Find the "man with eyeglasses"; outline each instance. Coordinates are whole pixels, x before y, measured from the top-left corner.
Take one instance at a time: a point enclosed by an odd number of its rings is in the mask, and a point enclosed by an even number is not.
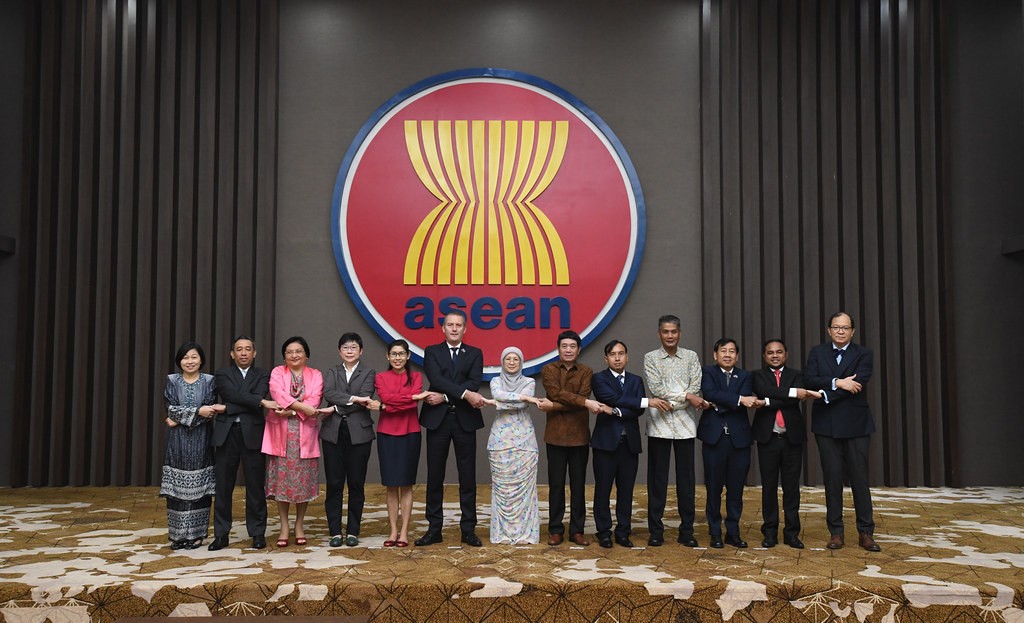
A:
[[[826,498],[826,520],[830,535],[827,548],[835,550],[844,547],[843,498],[844,475],[851,485],[860,547],[876,553],[880,548],[873,538],[874,527],[872,503],[868,481],[868,459],[871,434],[875,429],[865,390],[874,370],[872,350],[851,342],[855,332],[854,320],[845,311],[832,314],[827,327],[831,342],[812,347],[804,372],[806,389],[821,391],[822,397],[814,401],[812,427],[818,444]]]

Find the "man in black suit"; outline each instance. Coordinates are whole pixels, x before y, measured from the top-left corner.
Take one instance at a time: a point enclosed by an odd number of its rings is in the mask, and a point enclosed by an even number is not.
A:
[[[341,364],[323,372],[324,384],[323,397],[332,411],[321,422],[320,435],[326,483],[325,507],[331,538],[328,544],[333,547],[358,545],[362,513],[365,502],[364,488],[374,433],[370,409],[379,409],[379,402],[372,399],[375,387],[376,370],[360,362],[364,344],[358,333],[348,332],[340,336],[338,345]],[[345,538],[342,537],[342,504],[346,482],[349,489],[348,512]]]
[[[265,488],[265,457],[261,451],[264,431],[264,409],[278,408],[275,402],[266,398],[269,386],[269,372],[253,365],[256,355],[253,338],[243,335],[235,338],[230,354],[233,364],[215,371],[215,380],[221,403],[226,406],[226,411],[215,416],[212,443],[215,449],[215,465],[216,483],[214,511],[214,539],[207,548],[213,552],[228,546],[232,523],[232,500],[238,469],[241,464],[245,482],[246,498],[246,526],[254,549],[265,549],[265,534],[267,519]]]
[[[608,368],[592,375],[592,388],[595,398],[601,405],[591,437],[595,483],[593,508],[598,542],[602,548],[612,548],[612,526],[610,508],[610,494],[613,482],[616,488],[616,525],[614,533],[614,542],[623,547],[634,547],[630,539],[632,502],[639,455],[642,451],[638,419],[649,405],[641,377],[627,372],[628,354],[626,345],[618,340],[613,340],[604,347],[604,355]]]
[[[841,549],[844,545],[843,498],[844,476],[850,483],[853,495],[860,546],[869,551],[881,551],[873,537],[874,527],[872,503],[868,481],[868,458],[871,434],[875,429],[865,390],[873,372],[873,355],[871,349],[852,343],[855,330],[853,318],[845,312],[837,312],[830,317],[827,329],[832,341],[811,348],[805,370],[805,382],[808,389],[819,390],[823,397],[815,401],[813,409],[812,430],[816,437],[822,468],[826,500],[826,521],[831,536],[827,544],[828,549]]]
[[[716,364],[707,366],[703,369],[701,384],[703,398],[713,404],[703,412],[697,428],[697,438],[701,440],[707,493],[706,514],[709,527],[711,548],[723,548],[721,504],[722,488],[726,488],[725,542],[737,548],[747,548],[747,543],[740,537],[739,522],[742,511],[743,489],[750,462],[750,448],[753,442],[748,416],[748,408],[763,406],[763,402],[752,395],[751,373],[735,366],[738,360],[738,345],[732,338],[720,338],[714,345],[714,357]]]
[[[475,532],[477,522],[476,509],[476,431],[484,426],[480,409],[486,401],[477,391],[482,381],[483,358],[481,349],[464,344],[462,340],[466,329],[466,314],[459,309],[445,315],[443,330],[446,342],[426,347],[424,355],[424,368],[430,387],[420,414],[420,423],[426,430],[427,467],[426,516],[429,523],[428,531],[414,543],[419,547],[442,542],[444,476],[450,445],[454,445],[459,481],[462,543],[475,547],[482,544]]]
[[[799,537],[800,478],[806,434],[805,423],[800,407],[800,400],[821,397],[816,393],[803,388],[803,375],[800,370],[785,366],[788,359],[787,347],[781,339],[774,338],[765,342],[763,349],[764,366],[752,373],[753,391],[766,405],[757,409],[752,426],[753,435],[758,444],[758,455],[762,486],[762,546],[768,548],[777,546],[779,521],[778,488],[781,473],[784,518],[783,543],[801,550],[804,546]]]

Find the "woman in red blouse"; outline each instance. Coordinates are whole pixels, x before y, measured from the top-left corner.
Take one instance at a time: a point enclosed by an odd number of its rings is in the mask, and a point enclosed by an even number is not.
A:
[[[405,340],[398,339],[388,344],[387,355],[389,368],[386,372],[378,373],[375,380],[376,391],[381,403],[377,433],[381,481],[387,488],[387,506],[391,532],[389,538],[382,544],[386,547],[408,547],[408,529],[412,506],[412,486],[415,482],[421,443],[421,435],[416,404],[428,394],[422,390],[422,375],[408,368],[409,348]],[[399,516],[401,514],[401,530],[397,529]]]

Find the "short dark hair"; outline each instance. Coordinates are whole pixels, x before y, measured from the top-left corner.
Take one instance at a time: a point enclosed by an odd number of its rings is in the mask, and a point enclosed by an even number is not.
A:
[[[575,341],[579,348],[581,344],[581,339],[578,333],[569,329],[558,334],[556,342],[556,347],[559,347],[561,342],[566,339],[571,339]]]
[[[340,349],[342,345],[348,342],[354,342],[358,345],[361,350],[364,346],[361,336],[357,333],[353,332],[346,332],[341,335],[338,342],[338,348]]]
[[[300,336],[293,336],[284,341],[281,347],[281,354],[284,358],[287,346],[293,343],[299,343],[303,348],[308,359],[311,355],[309,346],[306,340]]]
[[[201,345],[194,341],[187,341],[180,346],[177,350],[174,361],[176,367],[180,370],[182,370],[181,361],[190,350],[195,349],[199,355],[200,359],[200,369],[202,368],[205,362],[205,353]]]
[[[604,346],[604,355],[607,356],[615,346],[621,344],[623,347],[624,351],[628,353],[628,348],[625,343],[617,339],[613,339]]]
[[[681,328],[681,322],[679,318],[674,315],[669,314],[661,316],[658,320],[658,327],[659,331],[663,324],[670,323],[676,325],[677,329]]]
[[[722,337],[717,340],[714,344],[713,348],[713,352],[717,352],[720,348],[731,343],[735,346],[737,351],[739,350],[739,346],[735,339],[728,337]]]
[[[454,308],[449,310],[445,314],[444,318],[450,315],[455,315],[460,316],[463,320],[464,324],[468,322],[467,314],[462,309]]]
[[[836,318],[841,315],[845,315],[850,318],[850,324],[851,328],[855,328],[855,323],[852,315],[846,312],[842,311],[838,311],[830,316],[827,327],[828,326],[830,327],[835,319]]]
[[[241,340],[245,340],[250,341],[255,350],[256,345],[255,344],[255,340],[251,337],[245,334],[239,334],[232,340],[231,347],[233,349],[236,343]]]
[[[784,341],[780,338],[770,338],[763,343],[762,348],[762,354],[766,350],[768,345],[776,342],[781,344],[784,351],[788,353],[788,348]]]

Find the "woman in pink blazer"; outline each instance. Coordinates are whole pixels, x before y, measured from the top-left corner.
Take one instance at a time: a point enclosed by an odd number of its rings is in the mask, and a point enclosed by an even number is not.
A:
[[[318,473],[320,410],[323,388],[322,372],[306,366],[310,353],[308,343],[301,337],[296,336],[285,341],[281,349],[285,364],[274,368],[270,376],[270,396],[279,408],[267,411],[262,450],[267,456],[266,483],[267,497],[276,501],[280,520],[280,535],[277,542],[277,547],[287,547],[289,543],[289,509],[292,502],[297,506],[294,530],[296,545],[305,545],[307,541],[304,533],[303,522],[308,502],[316,498],[319,492]]]

